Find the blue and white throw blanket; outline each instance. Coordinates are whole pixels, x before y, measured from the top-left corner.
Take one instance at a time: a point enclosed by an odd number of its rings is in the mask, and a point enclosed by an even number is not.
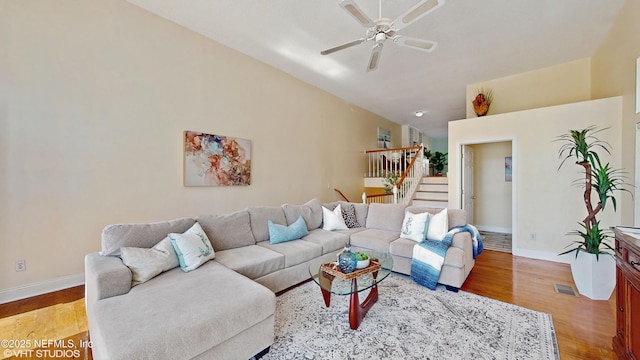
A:
[[[447,233],[442,241],[426,239],[415,245],[413,249],[413,253],[411,269],[411,278],[418,283],[432,290],[435,290],[444,261],[445,256],[455,234],[461,232],[466,232],[470,233],[473,241],[473,258],[475,259],[483,250],[483,246],[481,237],[477,229],[473,225],[467,224],[466,225],[454,227]]]

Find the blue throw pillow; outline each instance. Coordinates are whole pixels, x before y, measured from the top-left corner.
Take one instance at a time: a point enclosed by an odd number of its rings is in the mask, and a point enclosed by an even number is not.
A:
[[[275,244],[292,240],[300,239],[301,237],[306,236],[308,232],[306,224],[302,216],[299,216],[295,222],[288,226],[281,225],[275,224],[270,220],[268,222],[268,227],[270,240],[270,244]]]

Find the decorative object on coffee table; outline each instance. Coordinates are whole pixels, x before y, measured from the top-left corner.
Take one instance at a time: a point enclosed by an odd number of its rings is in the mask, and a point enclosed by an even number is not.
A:
[[[331,299],[331,294],[350,296],[349,317],[350,328],[356,331],[369,310],[378,299],[378,283],[388,277],[393,266],[393,259],[389,253],[383,253],[373,252],[369,254],[370,260],[370,264],[365,268],[346,273],[341,270],[341,267],[332,262],[332,255],[329,254],[314,260],[309,265],[309,272],[312,278],[320,287],[326,307],[330,307]],[[359,293],[366,290],[370,290],[366,298],[361,304],[359,300]]]
[[[357,263],[356,269],[363,269],[368,267],[370,263],[370,259],[368,255],[366,253],[362,252],[355,252]]]
[[[338,264],[343,273],[347,274],[352,272],[356,269],[357,265],[357,260],[355,254],[351,252],[350,247],[350,241],[347,241],[344,250],[339,254],[338,259]]]

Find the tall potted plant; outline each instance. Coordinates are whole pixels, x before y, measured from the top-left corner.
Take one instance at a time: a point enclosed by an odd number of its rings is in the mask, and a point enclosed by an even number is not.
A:
[[[437,151],[432,155],[431,160],[432,164],[433,162],[434,170],[437,176],[442,176],[442,172],[447,164],[447,153],[444,153]]]
[[[579,223],[580,229],[569,232],[568,235],[578,236],[579,240],[573,241],[568,247],[574,246],[560,255],[575,252],[575,257],[571,263],[572,274],[579,292],[592,299],[599,300],[608,300],[615,286],[615,267],[614,250],[606,240],[612,237],[600,224],[596,217],[608,204],[612,205],[615,212],[617,203],[614,191],[629,191],[623,188],[624,182],[621,170],[611,168],[609,162],[603,165],[598,151],[603,151],[610,154],[610,145],[598,139],[595,134],[606,129],[598,129],[595,125],[579,130],[571,130],[567,133],[559,136],[558,141],[564,142],[559,151],[559,156],[562,160],[558,168],[558,171],[568,159],[575,158],[575,163],[584,169],[584,180],[580,182],[580,186],[584,188],[583,199],[586,208],[587,216]],[[594,192],[597,197],[597,203],[593,207],[592,196]]]

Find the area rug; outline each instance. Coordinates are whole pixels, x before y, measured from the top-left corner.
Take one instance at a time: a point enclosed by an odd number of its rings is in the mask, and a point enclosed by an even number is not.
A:
[[[483,231],[480,232],[485,250],[491,250],[503,252],[512,253],[512,234]]]
[[[439,287],[432,291],[417,284],[408,278],[392,275],[379,285],[379,301],[369,311],[358,330],[350,330],[348,317],[349,297],[332,295],[331,306],[326,309],[318,285],[313,282],[306,283],[285,293],[278,297],[275,318],[275,342],[263,359],[267,360],[284,359],[460,359],[541,359],[560,359],[551,315],[535,311],[462,291],[454,293]],[[360,296],[361,301],[366,297],[366,292]]]

